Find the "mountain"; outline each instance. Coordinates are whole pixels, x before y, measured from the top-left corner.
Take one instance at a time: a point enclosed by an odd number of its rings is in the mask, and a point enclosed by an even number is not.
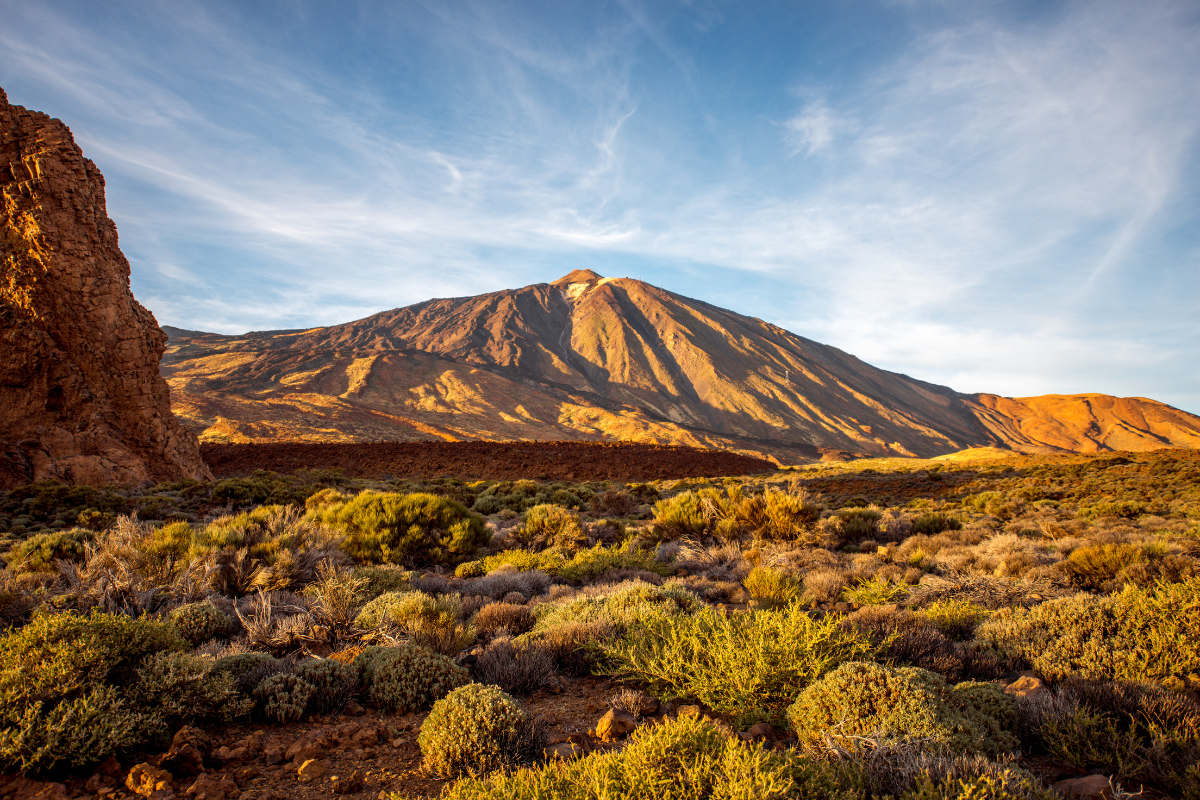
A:
[[[103,177],[92,161],[86,159],[63,122],[9,103],[0,88],[0,375],[0,489],[44,479],[87,484],[121,484],[212,477],[200,456],[196,435],[180,426],[171,412],[169,390],[158,369],[166,338],[150,312],[136,302],[129,288],[130,266],[118,247],[117,228],[106,212]]]
[[[1036,452],[1200,446],[1200,418],[1151,401],[1090,395],[1057,399],[968,395],[872,366],[840,350],[797,336],[769,323],[626,278],[608,278],[580,269],[554,282],[470,297],[432,300],[331,327],[228,336],[166,328],[170,338],[161,369],[172,389],[174,411],[207,441],[540,440],[632,440],[726,448],[792,462],[847,454],[931,457],[980,445]]]

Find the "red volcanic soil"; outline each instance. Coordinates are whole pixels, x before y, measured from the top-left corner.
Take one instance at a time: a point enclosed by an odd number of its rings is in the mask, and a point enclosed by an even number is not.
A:
[[[299,469],[341,469],[349,477],[388,478],[421,477],[448,477],[501,480],[526,479],[573,481],[614,480],[650,480],[692,477],[717,477],[774,471],[776,466],[768,461],[725,451],[636,443],[550,442],[384,442],[376,443],[309,443],[201,444],[201,456],[217,478],[248,474],[258,469],[287,473]]]

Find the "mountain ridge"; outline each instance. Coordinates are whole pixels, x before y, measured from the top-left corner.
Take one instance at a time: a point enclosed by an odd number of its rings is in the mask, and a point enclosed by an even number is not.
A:
[[[467,297],[431,299],[339,325],[228,336],[166,328],[170,339],[162,367],[180,414],[205,440],[262,441],[349,441],[414,436],[459,439],[627,439],[723,447],[794,460],[834,453],[931,457],[975,446],[999,446],[1037,453],[1107,447],[1105,425],[1120,443],[1132,446],[1200,446],[1200,418],[1150,400],[1103,401],[1100,418],[1075,407],[1091,401],[1032,402],[986,394],[973,395],[877,368],[848,353],[789,332],[773,324],[629,278],[605,278],[589,270],[576,270],[555,281]]]

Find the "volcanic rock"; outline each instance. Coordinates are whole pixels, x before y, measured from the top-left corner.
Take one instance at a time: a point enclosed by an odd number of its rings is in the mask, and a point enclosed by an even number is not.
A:
[[[1151,400],[1094,395],[1016,399],[968,394],[877,368],[838,349],[796,335],[771,324],[636,280],[577,270],[556,281],[474,296],[431,300],[330,327],[228,336],[172,328],[163,367],[181,416],[205,441],[234,443],[468,440],[627,440],[730,450],[792,463],[876,456],[940,456],[980,446],[1025,452],[1083,452],[1154,449],[1167,446],[1200,447],[1200,418]]]
[[[134,299],[130,289],[130,266],[119,248],[116,226],[106,213],[103,176],[94,163],[84,157],[65,124],[46,115],[10,104],[0,89],[0,329],[0,489],[43,479],[93,485],[212,478],[200,457],[195,435],[181,426],[171,412],[169,388],[158,372],[167,338],[151,314]]]

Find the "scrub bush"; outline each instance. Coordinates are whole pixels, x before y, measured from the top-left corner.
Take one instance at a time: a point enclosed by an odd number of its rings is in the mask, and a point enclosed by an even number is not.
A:
[[[742,583],[752,599],[765,608],[777,608],[785,606],[799,598],[803,587],[799,580],[778,571],[759,566],[753,569]]]
[[[1082,595],[1045,602],[1031,608],[1001,609],[978,627],[977,640],[1003,654],[1020,657],[1042,675],[1053,681],[1072,675],[1094,679],[1153,680],[1177,689],[1200,685],[1200,576],[1180,583],[1160,583],[1148,589],[1128,584],[1121,592],[1105,597]]]
[[[463,774],[480,775],[528,762],[541,753],[542,742],[529,716],[515,699],[495,687],[470,684],[456,689],[436,702],[421,728],[418,741],[426,771],[446,777],[455,777]]]
[[[192,644],[197,645],[214,638],[228,635],[234,627],[234,621],[228,615],[209,602],[199,602],[181,606],[170,613],[169,618],[182,637]]]
[[[348,701],[358,685],[358,671],[352,666],[330,659],[315,659],[301,664],[295,673],[302,679],[313,686],[314,691],[309,702],[309,709],[318,713],[328,713],[342,707]]]
[[[367,490],[348,500],[338,501],[310,514],[325,524],[343,531],[347,538],[343,546],[351,556],[361,562],[398,564],[409,566],[455,565],[468,559],[491,538],[482,516],[468,510],[457,502],[448,498],[426,493],[400,494]]]
[[[85,546],[96,538],[96,532],[83,528],[75,528],[70,530],[38,533],[12,547],[7,557],[12,566],[20,571],[33,572],[39,571],[46,572],[55,570],[55,561],[60,560],[78,563],[83,562],[85,555]]]
[[[937,674],[914,667],[891,668],[868,662],[851,662],[842,665],[805,688],[787,710],[787,722],[805,748],[820,748],[827,736],[841,742],[853,742],[855,737],[869,735],[900,738],[919,736],[928,746],[958,753],[994,755],[1016,749],[1018,742],[990,712],[995,711],[1004,715],[1010,726],[1016,718],[1013,708],[977,684],[964,684],[953,689]]]
[[[283,672],[271,676],[262,681],[254,690],[254,696],[264,717],[280,723],[296,721],[303,716],[316,690],[312,684],[295,674]]]
[[[739,726],[762,721],[778,724],[799,690],[842,663],[872,656],[875,648],[856,631],[848,630],[832,617],[816,620],[794,605],[782,610],[735,613],[728,616],[711,608],[701,608],[689,613],[670,616],[659,614],[644,619],[621,639],[600,646],[607,656],[607,669],[614,674],[643,681],[661,698],[693,697],[718,713],[731,715]]]
[[[363,679],[364,687],[370,701],[378,707],[400,713],[426,709],[451,691],[470,682],[468,673],[449,658],[411,644],[396,647],[369,648],[354,661]]]

